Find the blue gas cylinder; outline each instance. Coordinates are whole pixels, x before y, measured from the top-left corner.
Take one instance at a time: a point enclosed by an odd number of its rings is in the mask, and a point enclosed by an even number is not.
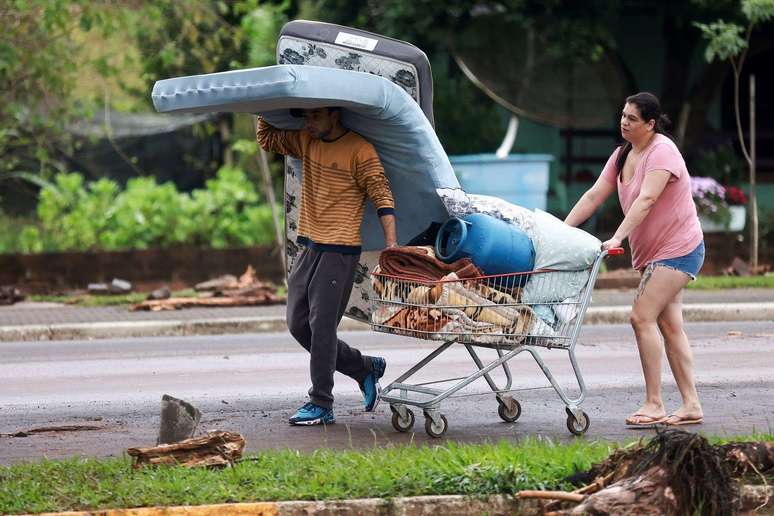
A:
[[[535,251],[530,238],[517,227],[491,216],[479,213],[468,215],[461,219],[456,217],[450,218],[440,228],[436,239],[435,250],[437,258],[448,263],[467,257],[486,275],[504,274],[518,272],[527,272],[533,270]]]

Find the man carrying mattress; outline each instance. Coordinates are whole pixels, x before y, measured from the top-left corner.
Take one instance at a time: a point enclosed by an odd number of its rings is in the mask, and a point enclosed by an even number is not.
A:
[[[341,109],[333,107],[291,111],[291,115],[305,118],[304,130],[278,130],[260,118],[256,139],[264,150],[292,156],[302,160],[302,179],[301,202],[297,242],[305,247],[296,260],[288,278],[287,322],[292,335],[310,354],[310,369],[312,386],[309,392],[310,402],[303,405],[288,421],[293,425],[334,424],[333,399],[334,372],[338,371],[356,380],[364,395],[365,411],[372,411],[377,404],[380,388],[378,381],[383,376],[386,365],[384,358],[366,356],[337,338],[337,328],[348,302],[361,250],[360,229],[367,197],[375,206],[383,228],[386,247],[397,246],[393,196],[379,158],[372,145],[361,136],[341,126]]]

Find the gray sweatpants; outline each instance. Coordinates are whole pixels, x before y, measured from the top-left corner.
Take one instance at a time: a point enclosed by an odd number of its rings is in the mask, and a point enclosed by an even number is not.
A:
[[[355,271],[360,256],[327,251],[321,251],[307,247],[299,255],[288,277],[287,323],[291,334],[310,354],[310,369],[312,385],[309,395],[312,402],[325,408],[331,408],[333,403],[334,372],[338,371],[354,379],[361,384],[371,369],[371,359],[337,338],[337,328],[345,310],[354,282]]]

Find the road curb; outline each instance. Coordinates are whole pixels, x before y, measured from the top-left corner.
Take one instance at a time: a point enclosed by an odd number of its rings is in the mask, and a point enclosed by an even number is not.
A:
[[[387,499],[363,499],[332,501],[297,501],[242,503],[194,506],[154,507],[127,509],[115,509],[75,512],[45,513],[39,516],[129,516],[212,516],[226,514],[235,515],[280,516],[334,515],[341,516],[376,515],[381,516],[424,516],[434,514],[442,514],[448,516],[466,516],[472,514],[486,514],[494,516],[518,514],[531,515],[541,514],[541,508],[544,503],[534,499],[521,499],[511,496],[474,497],[459,495],[447,495],[445,496],[425,496]]]
[[[173,336],[213,335],[288,331],[285,317],[267,316],[251,317],[191,320],[137,321],[79,323],[67,323],[47,325],[25,325],[0,327],[0,342],[64,340],[83,340],[113,338],[141,338]],[[758,303],[710,304],[694,304],[684,305],[684,317],[687,322],[737,321],[774,321],[774,302]],[[583,324],[625,324],[629,322],[630,306],[601,306],[588,308]],[[368,324],[344,318],[338,328],[343,331],[365,331],[369,329]]]

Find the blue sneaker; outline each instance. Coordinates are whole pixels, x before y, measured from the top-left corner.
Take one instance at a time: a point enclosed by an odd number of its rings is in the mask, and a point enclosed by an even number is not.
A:
[[[309,402],[300,407],[294,415],[289,420],[289,424],[294,425],[306,425],[327,424],[331,424],[335,423],[335,418],[333,409],[326,409],[313,403]]]
[[[364,396],[364,404],[366,413],[374,410],[378,404],[381,391],[381,387],[378,381],[384,374],[386,367],[386,362],[384,358],[378,357],[372,358],[372,371],[364,380],[361,386],[361,390]]]

